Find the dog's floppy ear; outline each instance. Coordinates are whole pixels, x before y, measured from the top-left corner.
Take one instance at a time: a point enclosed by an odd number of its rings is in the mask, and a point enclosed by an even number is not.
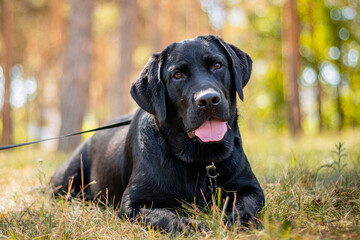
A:
[[[164,122],[166,118],[165,88],[165,87],[161,80],[161,55],[158,53],[154,53],[149,59],[136,81],[132,84],[130,92],[132,97],[141,108],[157,117],[160,123]]]
[[[219,37],[215,37],[221,44],[226,51],[230,57],[231,61],[231,65],[230,66],[233,73],[233,77],[235,82],[236,89],[238,93],[240,99],[243,101],[244,98],[243,93],[243,89],[249,81],[252,69],[252,60],[249,56],[249,55],[242,51],[234,45],[230,44],[227,43],[220,38]]]

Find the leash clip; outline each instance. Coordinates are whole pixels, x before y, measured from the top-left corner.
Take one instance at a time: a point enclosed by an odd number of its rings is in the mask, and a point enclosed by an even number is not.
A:
[[[216,167],[212,161],[212,164],[207,166],[206,169],[206,174],[208,178],[209,176],[210,184],[210,189],[211,187],[213,197],[215,197],[215,194],[218,188],[217,183],[217,178],[219,175],[216,170]]]
[[[212,179],[216,179],[219,175],[216,171],[216,167],[213,162],[212,165],[208,165],[206,168],[206,173],[208,177]]]

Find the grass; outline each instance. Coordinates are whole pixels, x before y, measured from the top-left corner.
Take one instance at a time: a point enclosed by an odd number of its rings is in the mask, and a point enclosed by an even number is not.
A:
[[[237,228],[226,231],[221,221],[221,209],[216,209],[209,213],[202,213],[199,209],[189,206],[189,210],[193,218],[200,220],[208,226],[209,232],[183,232],[174,237],[119,218],[111,206],[100,205],[95,202],[84,202],[80,200],[63,198],[57,199],[53,198],[47,185],[50,177],[58,166],[66,159],[67,155],[54,152],[48,152],[31,147],[0,152],[0,239],[158,239],[176,238],[181,239],[360,239],[360,131],[346,132],[348,133],[323,135],[312,138],[304,137],[294,140],[284,136],[259,136],[243,133],[244,147],[253,169],[263,188],[266,196],[266,205],[259,218],[263,225],[262,229],[254,228],[244,232]],[[340,146],[340,142],[345,144]]]

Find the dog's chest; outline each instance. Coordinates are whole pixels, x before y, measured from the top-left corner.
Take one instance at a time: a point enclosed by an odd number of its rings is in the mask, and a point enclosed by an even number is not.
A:
[[[206,175],[206,170],[205,166],[196,166],[193,164],[189,164],[180,163],[176,164],[172,164],[164,168],[166,173],[165,172],[163,176],[165,181],[161,183],[166,185],[167,194],[163,195],[170,201],[174,203],[175,201],[180,203],[184,201],[191,203],[196,203],[197,205],[204,206],[207,202],[211,200],[211,191],[209,179]]]

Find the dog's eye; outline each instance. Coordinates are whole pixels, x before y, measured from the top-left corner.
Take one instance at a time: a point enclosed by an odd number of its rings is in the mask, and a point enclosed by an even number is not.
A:
[[[222,66],[222,64],[218,62],[216,63],[215,63],[213,67],[215,68],[213,69],[220,69]]]
[[[184,75],[180,72],[176,72],[173,74],[173,78],[178,79],[182,78],[183,76]]]

